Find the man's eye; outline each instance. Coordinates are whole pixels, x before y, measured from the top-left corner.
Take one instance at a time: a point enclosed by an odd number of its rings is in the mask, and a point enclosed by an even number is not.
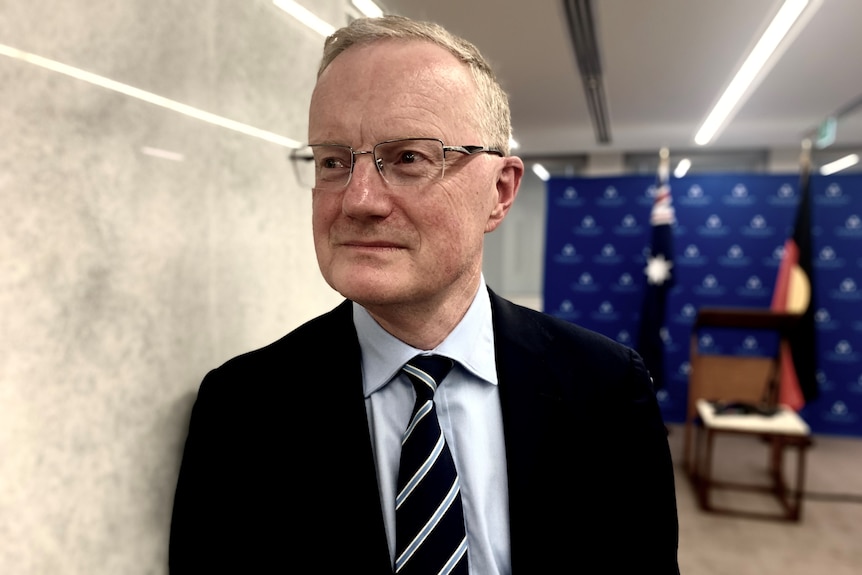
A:
[[[323,168],[330,169],[337,169],[345,167],[344,163],[341,159],[335,158],[326,158],[322,160],[321,165]]]
[[[399,159],[399,163],[406,164],[411,164],[416,163],[422,161],[423,158],[421,154],[415,151],[408,150],[401,152]]]

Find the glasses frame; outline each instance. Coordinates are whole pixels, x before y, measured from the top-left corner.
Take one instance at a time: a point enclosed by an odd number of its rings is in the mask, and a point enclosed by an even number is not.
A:
[[[482,153],[487,153],[505,157],[505,153],[500,148],[477,145],[447,145],[441,139],[432,137],[409,137],[385,140],[377,143],[369,150],[354,150],[351,146],[340,144],[308,144],[303,148],[293,149],[290,154],[290,158],[294,166],[297,179],[303,186],[300,176],[300,163],[305,162],[314,162],[314,154],[302,154],[303,149],[327,146],[332,146],[342,148],[350,152],[351,161],[346,181],[340,186],[325,187],[321,189],[341,189],[347,187],[350,183],[356,162],[356,157],[360,155],[371,154],[375,166],[383,181],[390,185],[398,187],[408,186],[411,184],[399,184],[390,182],[386,177],[383,171],[382,159],[377,157],[377,150],[379,146],[399,142],[422,141],[435,141],[440,144],[443,152],[443,164],[438,178],[427,180],[432,181],[442,180],[445,176],[446,162],[446,152],[455,152],[470,156]],[[314,188],[319,188],[315,175]]]

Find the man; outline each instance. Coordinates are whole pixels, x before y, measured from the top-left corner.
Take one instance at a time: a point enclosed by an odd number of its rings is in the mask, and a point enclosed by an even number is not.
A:
[[[314,161],[313,230],[317,259],[325,280],[346,298],[344,303],[264,348],[230,360],[204,377],[193,412],[176,493],[170,545],[171,573],[386,573],[421,566],[401,550],[401,442],[417,395],[402,366],[415,356],[431,353],[451,359],[454,367],[438,384],[433,404],[458,477],[451,483],[464,517],[452,523],[467,534],[460,555],[452,554],[452,562],[474,574],[519,573],[677,573],[678,530],[673,470],[664,426],[644,364],[636,353],[602,336],[503,300],[485,285],[482,273],[483,236],[501,224],[515,199],[523,172],[523,161],[508,154],[510,122],[507,98],[476,48],[436,26],[397,17],[357,20],[328,38],[310,107],[309,140]]]

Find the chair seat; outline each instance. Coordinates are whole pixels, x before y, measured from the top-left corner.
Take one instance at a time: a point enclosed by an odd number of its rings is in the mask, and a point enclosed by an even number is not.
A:
[[[704,426],[719,431],[771,435],[798,436],[810,436],[810,429],[807,423],[794,411],[782,405],[777,407],[776,413],[770,416],[757,414],[717,414],[716,406],[711,402],[704,399],[698,399],[696,403],[697,412]]]
[[[740,516],[797,521],[801,518],[805,473],[805,453],[811,443],[809,426],[796,412],[781,405],[773,415],[717,413],[715,404],[701,398],[696,404],[699,421],[695,428],[694,454],[690,475],[700,507],[706,511]],[[717,435],[731,433],[759,436],[769,441],[771,450],[769,484],[749,484],[715,480],[711,469],[715,455],[714,445]],[[710,498],[714,489],[727,489],[762,492],[775,497],[781,506],[781,512],[776,514],[716,506]],[[796,448],[796,477],[792,486],[784,479],[784,453],[789,448]]]

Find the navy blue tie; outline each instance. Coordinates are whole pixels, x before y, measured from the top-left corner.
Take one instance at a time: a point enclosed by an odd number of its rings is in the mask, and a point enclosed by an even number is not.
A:
[[[409,377],[416,391],[416,401],[410,422],[403,436],[396,502],[396,550],[395,573],[400,575],[439,574],[468,574],[467,543],[459,480],[453,459],[439,425],[433,397],[438,385],[452,368],[453,361],[441,356],[416,356],[401,368]]]

